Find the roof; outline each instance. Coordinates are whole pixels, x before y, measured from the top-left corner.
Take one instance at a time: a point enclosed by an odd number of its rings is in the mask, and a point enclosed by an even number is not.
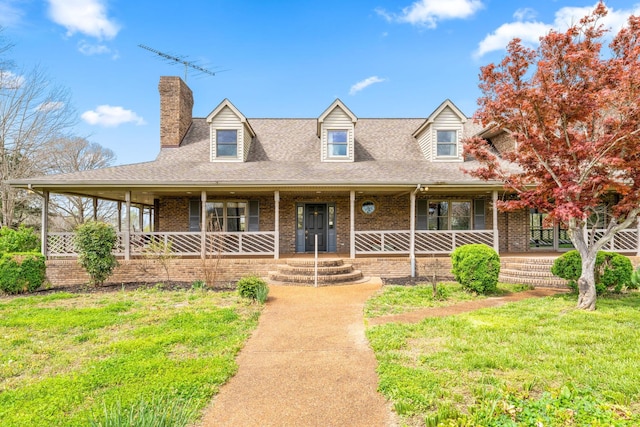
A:
[[[158,194],[194,194],[198,191],[280,191],[312,190],[406,191],[420,184],[433,190],[448,193],[452,191],[484,191],[502,188],[501,182],[487,182],[474,178],[462,171],[476,169],[480,165],[475,159],[462,162],[432,162],[425,159],[412,133],[425,119],[359,118],[355,139],[355,162],[321,162],[321,139],[316,135],[317,119],[248,119],[255,133],[246,162],[213,162],[209,161],[210,133],[206,118],[198,118],[193,121],[180,147],[162,149],[154,161],[65,174],[51,175],[11,181],[11,185],[41,191],[89,196],[112,200],[124,200],[126,192],[136,190],[133,195],[138,203],[151,204]],[[481,129],[468,120],[464,125],[463,137],[476,135]]]

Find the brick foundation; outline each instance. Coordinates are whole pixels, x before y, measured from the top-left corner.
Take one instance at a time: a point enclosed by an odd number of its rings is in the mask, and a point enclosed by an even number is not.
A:
[[[267,277],[269,271],[275,270],[277,265],[286,261],[267,258],[219,259],[217,270],[214,266],[216,260],[212,259],[204,261],[200,259],[174,259],[169,261],[169,280],[174,281],[190,282],[205,279],[205,268],[216,272],[216,283],[225,283],[234,282],[246,275],[254,274],[263,277]],[[111,283],[144,282],[162,282],[167,281],[167,275],[163,267],[159,263],[141,259],[128,260],[119,260],[119,264],[114,273],[107,281]],[[362,271],[364,276],[383,277],[401,277],[410,276],[411,272],[409,257],[368,258],[364,257],[353,259],[343,259],[347,263],[353,264],[354,268]],[[47,260],[47,279],[55,286],[68,286],[85,284],[89,282],[89,278],[86,273],[75,260]],[[434,266],[439,280],[452,279],[450,257],[425,257],[416,259],[416,271],[419,276],[431,276]]]

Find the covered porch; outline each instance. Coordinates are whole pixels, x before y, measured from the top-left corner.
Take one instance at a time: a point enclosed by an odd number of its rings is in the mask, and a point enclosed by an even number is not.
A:
[[[330,186],[306,188],[286,187],[265,189],[252,187],[171,189],[145,188],[128,189],[100,188],[67,189],[55,188],[43,189],[42,253],[49,258],[63,258],[76,257],[72,232],[51,231],[50,226],[49,201],[52,194],[71,194],[92,198],[95,218],[100,200],[117,203],[117,222],[118,241],[115,254],[124,259],[145,256],[152,244],[163,244],[175,256],[204,258],[214,256],[235,257],[252,256],[277,258],[299,253],[342,253],[353,259],[359,256],[384,255],[407,256],[448,254],[459,246],[471,243],[483,243],[500,251],[497,213],[492,207],[498,196],[497,189],[436,187],[417,184],[413,186],[386,186],[349,188]],[[133,209],[138,210],[137,220],[131,219]]]

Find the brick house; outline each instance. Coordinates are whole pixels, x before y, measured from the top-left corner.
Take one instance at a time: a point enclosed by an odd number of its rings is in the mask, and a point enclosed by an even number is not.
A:
[[[172,242],[172,251],[185,258],[204,258],[214,252],[227,259],[272,259],[316,252],[352,259],[376,258],[381,272],[388,268],[383,259],[388,257],[401,265],[402,274],[415,273],[416,258],[449,254],[455,247],[468,243],[484,243],[503,253],[534,251],[538,248],[558,249],[562,246],[560,229],[544,232],[540,221],[540,239],[533,239],[532,223],[540,218],[527,211],[500,213],[493,210],[493,201],[505,196],[500,182],[483,182],[462,172],[479,166],[475,160],[463,158],[462,138],[477,134],[491,140],[497,149],[510,143],[505,133],[477,127],[448,99],[425,118],[359,118],[338,98],[315,118],[247,118],[226,98],[205,118],[192,118],[193,94],[179,77],[161,77],[159,85],[161,122],[160,152],[155,161],[68,174],[31,178],[13,182],[15,186],[34,190],[44,194],[43,251],[50,259],[73,255],[72,234],[48,232],[47,203],[51,193],[68,194],[117,201],[122,213],[118,253],[126,261],[140,255],[148,242],[156,238]],[[152,231],[134,230],[129,214],[132,205],[151,215]],[[633,251],[638,246],[635,233]]]

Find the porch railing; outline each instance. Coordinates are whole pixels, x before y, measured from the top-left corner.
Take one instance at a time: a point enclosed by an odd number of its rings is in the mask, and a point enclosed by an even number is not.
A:
[[[453,230],[449,231],[431,230],[415,231],[415,254],[434,254],[451,253],[455,248],[467,244],[475,243],[484,244],[493,247],[494,241],[494,234],[492,230]],[[393,254],[410,254],[410,231],[355,231],[355,248],[357,254],[374,254],[378,253]]]
[[[206,233],[204,248],[206,256],[219,255],[251,255],[270,256],[275,255],[275,232],[218,232]],[[129,236],[129,255],[140,256],[166,248],[173,256],[201,256],[203,247],[201,232],[131,232]],[[466,244],[479,243],[494,247],[494,234],[492,230],[452,230],[448,231],[430,230],[415,231],[415,254],[443,254],[452,252],[456,248]],[[356,254],[410,254],[411,236],[410,231],[355,231],[355,246]],[[48,232],[47,237],[47,255],[54,257],[76,257],[73,232]],[[637,228],[620,230],[603,249],[615,252],[638,252],[640,247],[640,236]],[[118,233],[118,240],[114,253],[118,256],[126,256],[126,233]],[[596,239],[603,234],[605,230],[596,230]]]
[[[129,236],[129,255],[134,256],[140,256],[157,252],[166,252],[176,256],[200,256],[202,252],[202,233],[196,232],[131,232]],[[212,232],[206,234],[204,247],[206,256],[219,255],[274,255],[275,241],[275,232]],[[54,257],[75,257],[74,233],[68,232],[50,232],[47,236],[47,255]],[[115,256],[125,256],[126,250],[126,233],[120,232],[117,236],[117,242],[114,252]]]
[[[638,228],[626,229],[621,230],[614,235],[611,241],[604,246],[602,250],[616,252],[639,252],[640,246],[640,238]],[[599,229],[595,231],[595,238],[598,239],[604,234],[605,230],[603,229]]]

